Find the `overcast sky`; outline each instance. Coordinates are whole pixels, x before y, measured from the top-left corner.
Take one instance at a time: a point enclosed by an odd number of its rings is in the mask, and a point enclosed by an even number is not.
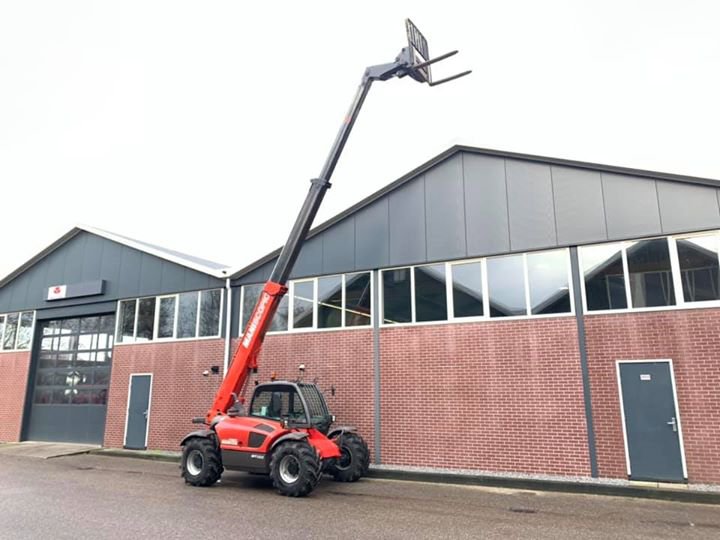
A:
[[[317,175],[366,65],[391,62],[405,42],[404,17],[411,17],[428,39],[432,54],[460,48],[461,54],[434,69],[437,77],[467,68],[475,70],[471,76],[435,89],[404,79],[375,84],[338,167],[316,224],[339,212],[456,143],[497,149],[720,179],[720,32],[720,5],[713,1],[443,1],[283,2],[199,1],[47,2],[0,0],[0,214],[3,226],[0,275],[6,275],[79,222],[235,266],[247,265],[283,243],[313,176]]]

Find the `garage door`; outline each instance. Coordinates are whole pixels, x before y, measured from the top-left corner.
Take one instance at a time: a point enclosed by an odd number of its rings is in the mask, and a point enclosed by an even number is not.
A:
[[[34,376],[32,380],[33,390],[25,438],[31,440],[102,444],[104,432],[108,391],[110,380],[115,315],[107,315],[38,322],[38,344],[35,348],[33,360]]]

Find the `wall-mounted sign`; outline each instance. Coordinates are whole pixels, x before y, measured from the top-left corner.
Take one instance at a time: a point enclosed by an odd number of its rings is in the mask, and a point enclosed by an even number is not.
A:
[[[48,286],[46,300],[50,301],[73,298],[103,294],[105,280],[96,280],[94,281],[72,284],[65,284]]]
[[[651,379],[651,375],[649,374],[641,374],[640,376],[640,380],[643,381],[650,381]]]
[[[47,300],[55,300],[62,299],[66,298],[67,285],[55,285],[57,286],[52,286],[48,288]]]

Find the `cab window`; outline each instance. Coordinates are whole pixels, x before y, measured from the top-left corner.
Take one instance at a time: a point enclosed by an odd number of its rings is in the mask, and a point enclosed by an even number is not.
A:
[[[306,417],[302,402],[294,388],[277,388],[261,390],[256,393],[253,399],[251,407],[251,415],[263,417],[278,420],[286,418],[300,422],[307,422]]]

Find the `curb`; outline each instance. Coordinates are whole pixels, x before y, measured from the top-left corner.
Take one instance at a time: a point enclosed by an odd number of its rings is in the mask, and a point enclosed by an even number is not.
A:
[[[465,485],[552,492],[637,498],[678,502],[720,505],[720,492],[711,492],[676,489],[594,483],[487,476],[455,473],[410,471],[404,470],[371,468],[368,474],[368,479],[377,479],[432,483],[450,485]],[[98,449],[89,451],[88,454],[116,457],[133,458],[175,463],[180,462],[180,453],[162,452],[152,452],[137,450],[115,449]]]
[[[583,494],[640,498],[680,502],[720,505],[720,492],[710,492],[663,488],[657,488],[577,482],[570,482],[502,477],[481,476],[450,473],[422,472],[370,468],[368,478],[423,482],[456,485],[470,485],[490,487]]]

